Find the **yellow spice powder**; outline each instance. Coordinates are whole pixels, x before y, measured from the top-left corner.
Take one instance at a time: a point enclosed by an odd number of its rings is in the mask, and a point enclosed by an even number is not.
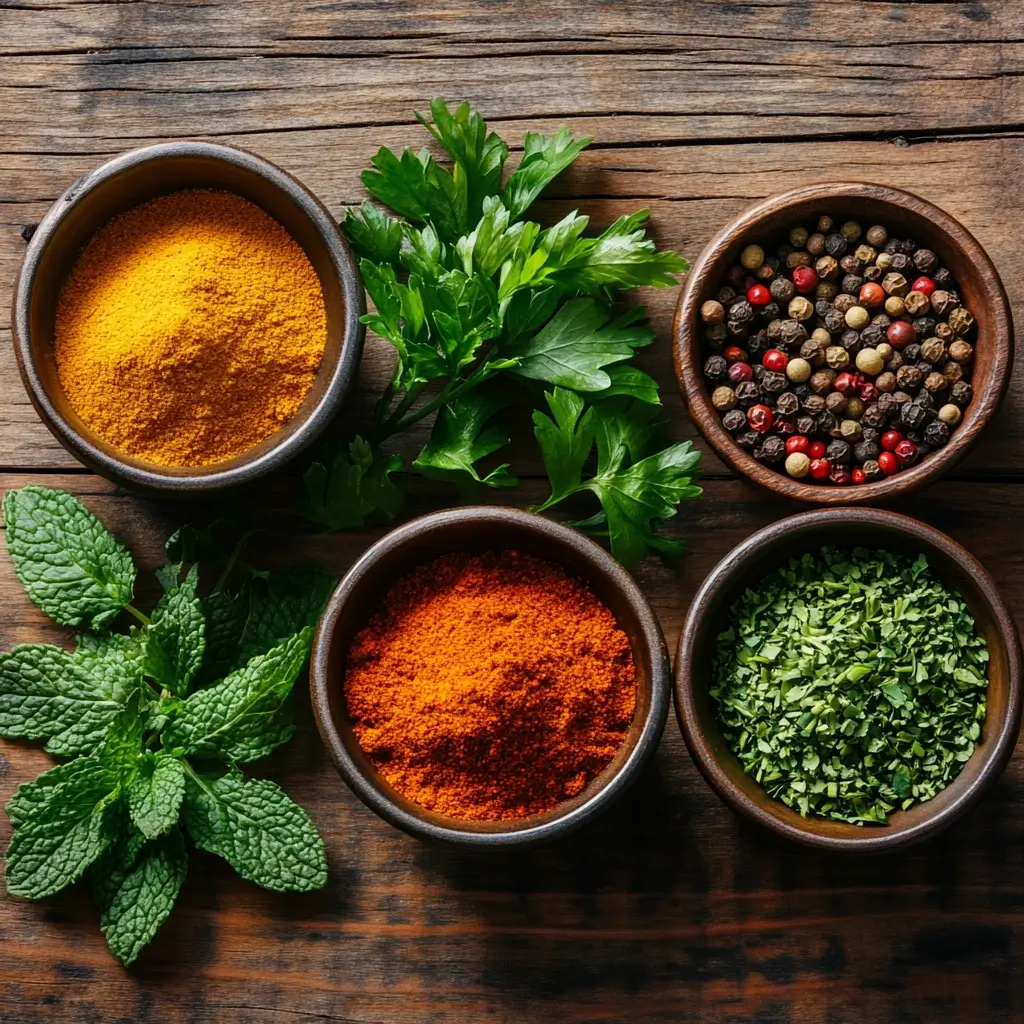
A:
[[[273,434],[294,414],[311,387],[325,350],[326,317],[321,284],[305,253],[280,224],[254,204],[234,194],[210,190],[189,190],[160,197],[122,214],[100,229],[82,252],[62,292],[57,313],[55,347],[60,380],[72,407],[97,434],[124,452],[165,466],[200,466],[231,459]]]

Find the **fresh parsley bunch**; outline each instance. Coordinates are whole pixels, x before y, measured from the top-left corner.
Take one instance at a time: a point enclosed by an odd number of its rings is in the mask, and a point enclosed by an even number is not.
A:
[[[335,581],[317,570],[298,570],[271,577],[249,570],[233,592],[222,585],[235,566],[237,548],[211,595],[198,595],[198,566],[190,562],[194,536],[181,531],[168,541],[169,564],[157,572],[164,594],[148,617],[132,605],[136,568],[129,553],[78,500],[61,491],[30,486],[7,494],[3,502],[7,542],[18,577],[32,600],[58,624],[81,628],[73,653],[56,646],[30,643],[0,655],[0,736],[45,741],[48,753],[70,759],[16,790],[6,809],[15,831],[6,855],[6,885],[11,894],[39,899],[61,891],[88,870],[109,948],[126,965],[134,960],[170,913],[188,869],[183,827],[197,847],[222,856],[245,878],[275,891],[307,891],[326,883],[325,848],[309,816],[272,782],[248,778],[237,766],[263,757],[293,735],[289,694],[307,659],[313,626]],[[108,630],[123,610],[140,622],[126,634]]]
[[[625,311],[616,304],[619,291],[643,285],[670,286],[689,265],[675,253],[659,251],[645,233],[646,210],[620,218],[597,237],[586,236],[588,218],[574,211],[549,228],[523,218],[547,184],[572,163],[590,140],[573,138],[564,127],[551,137],[528,132],[519,164],[502,185],[508,147],[465,102],[453,114],[439,98],[431,103],[432,121],[416,116],[452,159],[449,170],[428,152],[380,150],[361,177],[368,191],[400,217],[394,220],[370,202],[347,212],[342,227],[358,256],[364,283],[375,308],[363,321],[398,352],[393,377],[379,400],[370,432],[311,466],[305,476],[308,518],[331,529],[362,526],[369,517],[394,518],[403,498],[391,475],[404,466],[401,458],[382,449],[383,441],[436,413],[430,438],[412,465],[426,475],[472,486],[505,487],[517,484],[507,463],[486,470],[479,463],[509,443],[498,418],[503,406],[518,402],[506,385],[527,387],[526,399],[537,409],[532,420],[553,491],[540,508],[548,509],[573,496],[590,494],[598,500],[596,513],[574,524],[609,540],[613,553],[624,562],[638,561],[652,549],[677,554],[683,546],[656,533],[681,501],[701,493],[691,482],[700,456],[689,443],[665,444],[658,427],[658,385],[630,362],[637,350],[655,340],[639,309]],[[585,473],[596,446],[596,472]]]

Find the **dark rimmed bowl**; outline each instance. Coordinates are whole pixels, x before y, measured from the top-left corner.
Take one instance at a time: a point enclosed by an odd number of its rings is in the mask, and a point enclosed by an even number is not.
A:
[[[694,761],[712,788],[733,810],[783,836],[809,846],[842,851],[874,853],[906,847],[947,828],[975,804],[1004,770],[1017,740],[1021,711],[1021,651],[1015,624],[990,575],[975,558],[943,533],[911,518],[883,510],[844,508],[808,512],[779,521],[759,531],[735,548],[711,571],[690,607],[679,642],[675,674],[675,704],[678,721]],[[813,817],[805,818],[771,797],[747,774],[721,735],[709,691],[712,657],[718,633],[722,630],[731,604],[749,587],[792,556],[830,544],[884,548],[913,555],[924,553],[937,577],[963,595],[990,652],[987,714],[980,741],[958,777],[932,800],[890,815],[886,825],[860,826]]]
[[[692,420],[717,454],[737,472],[769,491],[802,502],[831,506],[885,503],[905,496],[935,480],[963,458],[997,411],[1006,393],[1012,369],[1014,348],[1012,321],[1007,295],[994,265],[975,238],[954,217],[912,193],[876,184],[839,182],[809,185],[769,198],[741,214],[709,243],[690,273],[677,306],[674,325],[674,356],[676,373]],[[702,372],[704,356],[699,313],[701,303],[712,296],[746,244],[757,243],[767,247],[780,240],[796,223],[811,223],[826,212],[837,220],[855,219],[866,227],[875,222],[910,236],[934,251],[953,273],[966,306],[974,313],[977,321],[972,383],[974,394],[962,420],[945,447],[924,457],[917,465],[876,482],[844,486],[817,485],[801,482],[762,464],[738,446],[722,425]]]
[[[210,143],[186,141],[155,145],[122,154],[76,181],[52,206],[32,236],[14,291],[12,318],[14,348],[25,389],[42,420],[65,448],[87,467],[124,486],[159,494],[195,494],[233,488],[271,473],[313,442],[335,415],[357,368],[363,340],[364,293],[354,258],[329,212],[305,186],[277,166],[247,151]],[[164,467],[126,454],[101,438],[72,410],[59,381],[54,352],[55,315],[61,289],[79,254],[96,231],[116,215],[160,195],[191,188],[211,188],[233,192],[260,207],[283,226],[308,255],[323,288],[327,320],[327,342],[321,366],[306,400],[282,429],[239,457],[206,467]]]
[[[631,785],[658,744],[664,728],[669,703],[670,669],[667,649],[658,621],[635,581],[608,553],[580,532],[538,515],[501,507],[465,507],[427,515],[400,526],[369,548],[343,578],[324,611],[314,642],[310,674],[312,704],[320,733],[341,776],[363,802],[389,823],[419,838],[481,848],[520,847],[555,840],[594,819]],[[631,643],[637,678],[637,711],[614,760],[581,794],[543,813],[515,821],[483,822],[454,819],[426,809],[402,796],[382,777],[360,747],[344,704],[343,675],[352,638],[367,622],[390,586],[417,566],[450,551],[515,549],[549,560],[581,578],[612,612]]]

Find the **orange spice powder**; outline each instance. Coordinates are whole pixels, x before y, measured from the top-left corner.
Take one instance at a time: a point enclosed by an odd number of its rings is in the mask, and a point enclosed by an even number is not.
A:
[[[553,564],[527,554],[509,551],[448,554],[420,567],[397,583],[351,646],[344,683],[345,698],[359,742],[384,777],[405,796],[424,807],[462,820],[511,820],[537,813],[581,792],[613,759],[633,718],[636,701],[635,671],[629,641],[612,614],[580,580]]]

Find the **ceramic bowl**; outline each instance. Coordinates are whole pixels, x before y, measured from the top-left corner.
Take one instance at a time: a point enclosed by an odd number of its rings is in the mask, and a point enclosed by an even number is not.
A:
[[[125,486],[158,494],[195,494],[226,489],[261,478],[294,457],[317,437],[338,410],[358,365],[363,339],[364,294],[354,258],[329,212],[309,190],[285,171],[249,152],[216,144],[186,141],[156,145],[124,153],[76,181],[54,204],[33,234],[15,287],[12,314],[14,348],[24,385],[39,415],[63,446],[84,465]],[[275,434],[237,458],[205,467],[176,468],[160,466],[122,452],[95,434],[70,406],[59,381],[54,353],[55,316],[61,289],[80,252],[95,232],[114,216],[164,193],[194,188],[227,190],[248,199],[276,219],[305,251],[321,282],[327,314],[327,343],[321,366],[308,396],[293,417]]]
[[[882,510],[841,508],[813,511],[787,518],[760,530],[730,552],[709,574],[689,609],[678,647],[675,674],[675,705],[679,723],[695,763],[716,793],[735,811],[785,837],[812,847],[857,852],[882,852],[904,847],[941,831],[962,816],[999,777],[1011,755],[1018,735],[1021,711],[1021,652],[1015,624],[990,575],[970,554],[943,533],[908,517]],[[804,817],[774,799],[745,772],[721,735],[709,691],[712,658],[718,634],[724,629],[730,607],[748,587],[754,587],[766,574],[792,557],[828,544],[849,545],[852,536],[860,547],[887,549],[915,556],[923,552],[937,577],[964,596],[990,654],[986,720],[976,749],[955,780],[931,800],[890,815],[885,825],[861,826],[814,817]]]
[[[312,704],[320,733],[340,774],[364,803],[389,823],[419,838],[481,848],[519,847],[554,840],[594,819],[631,785],[660,741],[669,705],[670,669],[666,645],[655,615],[632,577],[601,547],[577,531],[539,515],[498,507],[465,507],[428,515],[400,526],[368,549],[343,578],[324,611],[314,642],[310,671]],[[467,821],[444,816],[417,805],[395,790],[380,774],[359,745],[346,708],[343,690],[344,670],[353,636],[365,626],[387,589],[415,567],[450,551],[514,549],[549,560],[581,578],[612,612],[629,638],[636,668],[638,708],[614,761],[577,796],[530,818],[499,822]]]
[[[1007,390],[1013,362],[1013,329],[1007,295],[994,265],[975,238],[953,217],[920,197],[898,189],[875,184],[839,182],[810,185],[769,198],[741,214],[711,241],[692,269],[677,307],[674,325],[674,356],[676,373],[692,419],[717,454],[737,472],[769,491],[798,501],[829,506],[884,503],[905,496],[938,478],[965,456],[999,408]],[[972,381],[973,397],[948,444],[905,470],[875,482],[858,485],[836,486],[805,483],[760,463],[735,443],[711,403],[709,386],[703,375],[704,349],[699,311],[703,302],[712,297],[745,246],[755,242],[769,248],[782,241],[795,224],[812,224],[825,212],[838,223],[851,218],[866,227],[876,222],[933,250],[955,276],[965,305],[975,314],[977,325]]]

